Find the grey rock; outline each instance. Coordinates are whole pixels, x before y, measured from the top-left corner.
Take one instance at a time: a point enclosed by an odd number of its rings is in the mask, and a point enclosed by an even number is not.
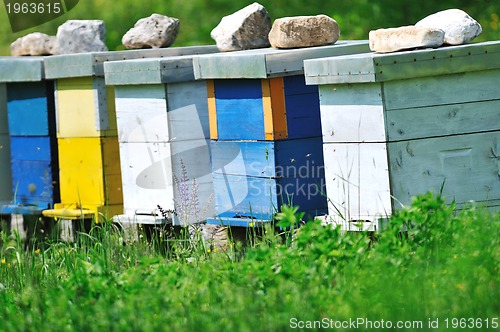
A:
[[[55,36],[50,36],[43,33],[35,32],[19,38],[10,45],[11,51],[12,56],[29,56],[46,55],[50,55],[57,54],[57,44]]]
[[[373,30],[369,32],[369,45],[371,50],[376,52],[383,53],[393,52],[401,50],[417,48],[433,48],[441,46],[444,41],[445,32],[439,29],[410,26],[403,26],[405,27],[383,29]]]
[[[269,39],[272,47],[279,48],[296,48],[317,46],[331,44],[335,43],[339,39],[340,33],[339,26],[335,20],[325,15],[318,15],[316,16],[308,16],[286,17],[275,20],[269,35]]]
[[[459,45],[470,42],[482,32],[482,28],[480,24],[465,12],[459,9],[450,9],[435,13],[426,17],[415,24],[415,26],[441,29],[445,32],[444,43],[451,45]]]
[[[270,17],[266,9],[261,5],[256,2],[230,15],[223,17],[219,24],[211,31],[211,36],[216,42],[217,47],[221,52],[251,49],[269,47],[270,45],[268,37],[272,24]]]
[[[65,54],[89,52],[95,52],[106,51],[108,50],[105,44],[105,39],[106,29],[103,21],[99,20],[68,20],[57,29],[57,41],[59,54]]]
[[[171,46],[174,42],[177,36],[179,29],[179,21],[177,18],[173,18],[158,14],[155,13],[148,17],[140,19],[122,38],[122,44],[127,48],[131,49],[154,48],[162,48]]]

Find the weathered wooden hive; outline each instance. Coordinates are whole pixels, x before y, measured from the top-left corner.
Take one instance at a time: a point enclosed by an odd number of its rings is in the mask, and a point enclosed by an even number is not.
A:
[[[170,55],[181,55],[190,51],[182,48],[173,49],[155,49],[112,52],[98,52],[52,56],[45,59],[46,77],[55,80],[55,98],[57,117],[57,135],[58,139],[61,201],[52,209],[43,211],[44,215],[56,218],[73,219],[92,219],[99,220],[99,213],[108,218],[123,212],[122,178],[120,173],[118,134],[116,121],[114,89],[105,85],[103,62]]]
[[[442,192],[450,203],[453,199],[459,207],[473,200],[493,209],[500,205],[500,41],[384,54],[366,54],[304,61],[307,84],[319,85],[325,161],[327,195],[334,205],[330,206],[329,217],[338,222],[357,220],[370,221],[364,228],[374,228],[379,220],[385,218],[402,205],[409,205],[413,196],[429,191]]]
[[[207,80],[212,160],[212,174],[214,183],[216,216],[208,219],[208,223],[247,227],[249,223],[272,221],[275,214],[282,204],[299,205],[301,210],[310,215],[327,212],[327,202],[324,193],[323,159],[319,104],[317,88],[306,86],[303,73],[303,59],[368,52],[367,41],[343,42],[328,46],[290,50],[260,49],[194,57],[195,79]]]
[[[58,164],[53,82],[45,79],[43,61],[43,57],[1,57],[0,62],[0,166],[1,199],[0,212],[7,221],[11,214],[19,214],[24,216],[25,222],[35,223],[38,218],[42,216],[42,210],[53,207],[54,202],[59,200]],[[34,218],[28,221],[30,215]]]
[[[205,221],[207,216],[213,216],[213,188],[210,162],[209,131],[206,82],[194,80],[192,54],[211,53],[217,52],[217,48],[212,46],[182,48],[184,55],[178,56],[109,62],[104,64],[106,84],[114,87],[120,153],[124,203],[124,214],[115,216],[117,221],[144,224],[162,224],[172,220],[175,225],[183,225]],[[167,211],[176,211],[164,217],[159,210],[158,206]]]

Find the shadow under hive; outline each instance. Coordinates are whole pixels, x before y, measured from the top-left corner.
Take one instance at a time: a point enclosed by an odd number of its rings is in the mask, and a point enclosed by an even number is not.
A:
[[[208,223],[247,227],[250,222],[268,222],[273,220],[275,214],[283,204],[297,205],[309,216],[327,213],[327,202],[325,194],[322,142],[318,92],[316,87],[306,86],[303,73],[303,59],[358,53],[368,51],[367,41],[354,42],[340,42],[334,45],[313,48],[289,50],[261,49],[195,57],[195,75],[197,79],[207,80],[212,158],[212,173],[214,184],[216,216],[209,219]]]
[[[5,182],[2,181],[3,191],[9,186],[11,196],[6,203],[7,193],[2,194],[4,202],[0,207],[0,213],[5,215],[16,214],[23,215],[25,224],[32,215],[31,223],[35,223],[42,214],[42,210],[53,207],[54,202],[59,200],[58,167],[58,157],[57,148],[53,82],[44,78],[43,58],[39,57],[27,58],[8,57],[0,59],[0,79],[2,87],[2,123],[7,119],[7,127],[4,122],[0,127],[1,138],[0,160],[4,163],[0,177],[5,177]],[[10,147],[10,157],[6,154]],[[3,187],[3,183],[12,185]],[[9,172],[12,179],[7,179]],[[10,164],[7,168],[7,159]]]
[[[218,50],[214,46],[170,49],[172,56],[167,53],[161,58],[109,62],[105,64],[106,84],[114,86],[120,151],[124,202],[124,214],[115,216],[115,220],[140,224],[163,224],[171,220],[176,225],[205,221],[207,215],[213,216],[213,190],[210,161],[207,97],[206,83],[194,81],[192,61],[192,54],[213,53]],[[177,211],[166,219],[159,210],[158,205],[164,210]]]
[[[409,205],[413,196],[430,191],[439,192],[441,188],[448,202],[455,201],[459,207],[473,200],[495,210],[500,204],[499,158],[500,132],[500,42],[488,42],[475,44],[384,54],[369,54],[305,61],[307,83],[319,85],[324,146],[327,193],[335,207],[330,207],[329,218],[339,221],[338,210],[348,220],[367,220],[376,225],[380,219],[386,218],[402,205]]]

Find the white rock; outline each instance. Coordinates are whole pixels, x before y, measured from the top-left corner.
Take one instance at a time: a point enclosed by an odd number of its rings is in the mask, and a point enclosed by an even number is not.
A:
[[[269,40],[272,47],[279,48],[295,48],[317,46],[331,44],[335,43],[338,39],[340,35],[339,26],[335,20],[325,15],[318,15],[316,16],[308,16],[286,17],[275,20],[269,35]]]
[[[433,48],[441,46],[444,41],[444,31],[439,29],[409,26],[403,26],[405,27],[383,29],[373,30],[369,32],[369,45],[371,50],[376,52],[383,53],[393,52],[401,50],[417,48]]]
[[[57,54],[57,46],[56,37],[47,35],[43,33],[35,32],[19,38],[10,45],[11,51],[12,56],[25,56],[48,55]]]
[[[270,45],[268,38],[272,25],[270,17],[266,9],[261,5],[256,2],[230,15],[223,17],[219,24],[211,31],[211,36],[216,42],[217,46],[220,51],[231,51],[269,47]]]
[[[104,22],[100,20],[68,20],[57,29],[57,41],[59,54],[64,54],[88,52],[93,52],[106,51],[108,50],[105,44],[105,36],[106,32]]]
[[[169,17],[155,13],[148,17],[140,19],[122,38],[122,42],[125,47],[131,49],[154,48],[159,48],[168,47],[173,44],[177,36],[179,29],[179,20],[176,18]]]
[[[465,12],[459,9],[451,9],[447,10],[444,10],[428,16],[416,23],[416,26],[423,27],[442,29],[445,33],[444,43],[451,45],[458,45],[470,42],[482,32],[482,28],[480,24]]]

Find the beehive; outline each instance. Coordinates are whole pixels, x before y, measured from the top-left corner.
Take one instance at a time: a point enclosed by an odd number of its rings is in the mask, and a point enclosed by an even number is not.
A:
[[[202,51],[206,48],[171,48],[159,50],[142,50],[75,54],[55,56],[46,59],[46,72],[48,77],[55,79],[56,105],[58,120],[57,134],[60,153],[59,161],[61,189],[61,203],[54,209],[44,211],[44,215],[68,219],[93,218],[98,220],[100,212],[106,219],[123,212],[122,176],[120,170],[120,156],[116,118],[114,88],[105,85],[104,72],[104,63],[114,61],[130,59],[188,54],[196,50]]]
[[[306,81],[310,84],[319,85],[326,174],[327,193],[333,204],[328,216],[340,222],[339,210],[346,220],[366,220],[375,225],[401,206],[410,204],[413,196],[430,191],[441,192],[450,202],[454,199],[459,207],[473,200],[494,209],[500,205],[499,157],[500,131],[500,41],[385,54],[367,54],[305,61]]]
[[[0,126],[1,146],[0,159],[3,164],[1,177],[5,177],[6,186],[10,192],[9,204],[3,204],[0,208],[3,214],[19,214],[39,217],[43,209],[51,208],[55,200],[59,200],[59,194],[57,164],[57,149],[55,133],[55,111],[53,97],[53,82],[44,79],[43,58],[39,57],[24,58],[20,57],[6,57],[0,59],[0,80],[2,87],[1,97],[2,119]],[[5,152],[10,149],[9,156]]]
[[[261,49],[199,56],[194,59],[195,77],[207,81],[212,157],[212,174],[214,182],[216,217],[208,219],[208,223],[247,227],[250,223],[272,221],[274,215],[283,204],[297,205],[309,216],[327,212],[327,202],[325,197],[323,159],[318,91],[316,87],[306,86],[303,71],[303,59],[368,52],[367,41],[348,42],[344,41],[333,45],[293,50]]]
[[[193,57],[188,55],[161,58],[110,62],[105,64],[106,84],[114,86],[120,151],[124,201],[124,214],[114,217],[122,222],[132,222],[144,224],[161,224],[167,221],[157,207],[176,212],[170,214],[175,225],[183,225],[205,221],[207,215],[213,216],[213,188],[211,175],[209,143],[209,131],[206,83],[194,81],[192,61]],[[216,47],[203,49],[204,52],[216,52]]]

